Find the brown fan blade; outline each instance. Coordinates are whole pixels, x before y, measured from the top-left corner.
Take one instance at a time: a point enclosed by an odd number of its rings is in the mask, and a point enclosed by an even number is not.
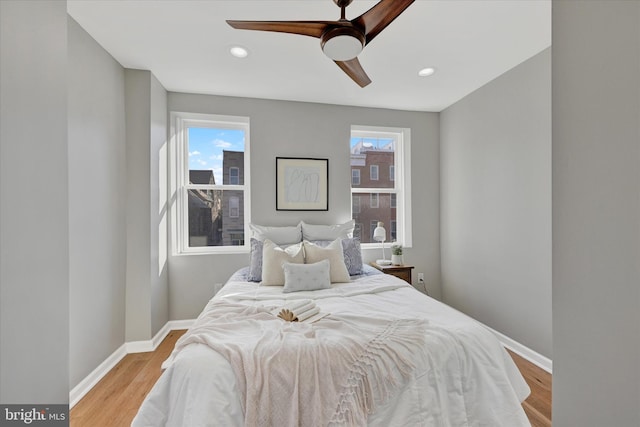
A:
[[[304,35],[319,38],[325,30],[328,25],[334,25],[337,23],[333,21],[249,21],[227,20],[226,22],[232,27],[236,29],[267,31]]]
[[[347,75],[361,87],[364,87],[371,83],[371,81],[362,67],[357,57],[347,61],[334,61]]]
[[[366,40],[366,45],[370,42],[396,18],[416,0],[382,0],[366,12],[351,21],[355,25],[364,29]]]

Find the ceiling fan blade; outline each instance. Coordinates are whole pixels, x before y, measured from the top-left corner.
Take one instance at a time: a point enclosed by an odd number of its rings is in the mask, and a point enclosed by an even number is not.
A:
[[[382,0],[366,12],[351,21],[355,25],[364,29],[366,40],[365,45],[370,42],[396,18],[416,0]]]
[[[226,22],[232,27],[236,29],[253,30],[277,32],[296,34],[320,38],[328,25],[336,24],[334,21],[250,21],[228,20]]]
[[[350,60],[344,61],[335,61],[336,64],[353,80],[361,87],[364,87],[371,83],[371,81],[362,67],[357,57]]]

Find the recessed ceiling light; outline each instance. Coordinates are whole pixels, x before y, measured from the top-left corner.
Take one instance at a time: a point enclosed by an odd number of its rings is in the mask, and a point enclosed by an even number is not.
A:
[[[435,72],[435,68],[431,67],[426,67],[428,68],[424,68],[419,71],[418,74],[421,77],[425,77],[433,75]]]
[[[234,46],[230,48],[230,53],[235,57],[240,58],[244,58],[248,56],[248,50],[245,48],[241,46]]]

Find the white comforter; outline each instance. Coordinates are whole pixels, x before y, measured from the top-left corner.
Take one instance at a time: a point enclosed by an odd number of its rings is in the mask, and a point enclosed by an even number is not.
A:
[[[282,294],[282,287],[261,287],[245,281],[242,270],[233,276],[207,306],[200,317],[204,316],[215,301],[225,300],[248,305],[281,306],[291,299],[313,299],[322,312],[335,316],[346,314],[390,319],[407,318],[427,319],[426,348],[416,361],[413,375],[394,395],[368,416],[368,426],[461,426],[514,427],[530,425],[520,403],[528,396],[530,390],[510,357],[491,332],[469,317],[417,291],[407,283],[393,276],[380,274],[361,276],[346,284],[334,284],[333,288],[319,291]],[[237,381],[227,360],[205,344],[191,344],[171,356],[165,364],[167,368],[145,400],[131,426],[173,426],[178,427],[221,426],[243,426],[244,422]]]

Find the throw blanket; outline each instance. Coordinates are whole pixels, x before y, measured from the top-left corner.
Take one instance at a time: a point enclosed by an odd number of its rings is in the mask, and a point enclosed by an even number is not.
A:
[[[426,321],[413,319],[379,319],[354,316],[327,317],[313,324],[284,321],[273,316],[268,308],[218,302],[178,341],[172,354],[162,367],[167,368],[181,349],[192,343],[205,344],[224,356],[230,363],[239,384],[246,426],[287,426],[366,425],[367,415],[383,402],[411,375],[417,355],[425,343]]]

